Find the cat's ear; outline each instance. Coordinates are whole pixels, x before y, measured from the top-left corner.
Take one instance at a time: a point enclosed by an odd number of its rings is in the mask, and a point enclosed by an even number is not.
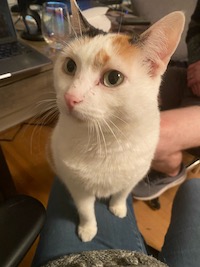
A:
[[[72,16],[71,20],[72,32],[76,35],[80,35],[87,34],[91,36],[94,36],[100,33],[102,33],[104,32],[100,30],[91,25],[83,15],[76,1],[77,0],[70,0],[71,10]]]
[[[144,55],[145,56],[144,60],[150,64],[150,69],[149,71],[152,76],[158,75],[162,75],[166,69],[167,65],[179,42],[184,28],[185,21],[185,17],[183,12],[177,11],[171,13],[160,20],[154,24],[146,31],[142,34],[140,38],[141,38]]]

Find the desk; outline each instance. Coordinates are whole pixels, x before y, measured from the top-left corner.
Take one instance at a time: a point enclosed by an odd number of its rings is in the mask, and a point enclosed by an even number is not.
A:
[[[19,75],[0,81],[0,131],[2,131],[20,123],[46,110],[38,103],[41,101],[52,97],[53,87],[53,76],[52,74],[53,64],[31,72],[24,74]],[[43,53],[47,50],[45,42],[26,42],[31,46]]]

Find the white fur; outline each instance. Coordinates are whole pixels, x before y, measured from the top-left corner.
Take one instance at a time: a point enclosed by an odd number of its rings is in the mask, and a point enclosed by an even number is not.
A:
[[[78,233],[82,241],[89,241],[97,234],[97,228],[94,207],[95,197],[103,198],[111,196],[110,209],[115,215],[122,218],[126,216],[126,198],[133,188],[146,174],[153,158],[159,135],[159,114],[157,97],[163,71],[159,72],[152,76],[150,63],[147,58],[145,45],[140,47],[130,58],[128,62],[124,62],[122,55],[112,49],[112,41],[115,35],[110,34],[97,36],[90,40],[77,39],[65,49],[56,62],[54,73],[55,86],[57,94],[57,101],[60,112],[60,117],[52,136],[52,149],[54,162],[58,176],[68,188],[76,204],[80,218]],[[107,88],[100,82],[103,74],[107,69],[116,69],[125,75],[124,83],[114,88]],[[102,47],[111,58],[105,65],[99,69],[94,69],[90,65],[94,57]],[[72,57],[77,64],[77,70],[75,76],[68,76],[61,70],[65,57]],[[63,96],[67,92],[83,98],[82,102],[78,103],[70,114]],[[88,121],[82,121],[83,115]],[[100,124],[102,129],[97,130]],[[182,30],[179,29],[179,37]]]

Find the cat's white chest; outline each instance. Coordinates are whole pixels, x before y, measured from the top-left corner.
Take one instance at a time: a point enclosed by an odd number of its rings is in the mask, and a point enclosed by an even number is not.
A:
[[[73,185],[89,192],[98,197],[108,197],[126,188],[131,188],[145,175],[149,168],[150,163],[153,156],[153,152],[155,148],[154,140],[151,141],[151,145],[142,145],[142,137],[138,137],[137,139],[125,140],[115,139],[108,141],[105,144],[103,141],[97,145],[90,144],[87,137],[84,141],[84,133],[65,136],[61,134],[59,125],[58,124],[52,137],[52,146],[57,173],[63,182],[69,187]]]

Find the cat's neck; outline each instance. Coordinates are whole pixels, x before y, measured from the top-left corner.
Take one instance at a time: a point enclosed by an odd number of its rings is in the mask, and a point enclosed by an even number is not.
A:
[[[127,122],[122,120],[113,120],[101,122],[101,123],[97,121],[92,122],[82,121],[73,117],[60,114],[58,124],[60,128],[61,132],[66,132],[70,133],[75,136],[80,134],[81,132],[81,135],[87,134],[93,131],[95,132],[95,130],[99,130],[99,132],[107,136],[107,138],[112,137],[114,132],[123,135],[122,132],[128,132],[132,132],[134,123],[136,122],[131,121]]]
[[[102,148],[106,146],[108,150],[117,150],[123,147],[123,150],[125,146],[127,150],[136,143],[140,142],[145,137],[141,134],[137,134],[136,132],[141,133],[143,132],[135,121],[131,123],[127,123],[120,121],[107,125],[99,125],[94,123],[90,123],[78,121],[70,116],[61,115],[58,122],[57,128],[60,138],[61,139],[70,146],[78,146],[81,150],[98,151],[100,147]],[[149,134],[151,134],[149,128]],[[135,127],[135,131],[133,130]]]
[[[122,132],[105,128],[105,126],[100,130],[97,126],[93,125],[89,126],[87,122],[80,122],[73,118],[69,116],[63,116],[61,115],[57,124],[56,129],[58,136],[57,140],[62,143],[62,148],[67,151],[70,151],[72,158],[77,155],[80,157],[87,158],[88,160],[92,160],[95,158],[103,159],[109,155],[112,155],[121,153],[125,150],[129,150],[132,146],[132,142],[129,138],[126,130],[125,134]]]

